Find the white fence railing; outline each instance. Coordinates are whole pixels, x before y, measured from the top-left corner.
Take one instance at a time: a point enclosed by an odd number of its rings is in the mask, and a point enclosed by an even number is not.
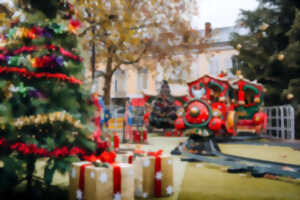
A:
[[[294,109],[291,105],[284,105],[282,106],[276,106],[264,107],[264,111],[265,111],[268,117],[268,121],[265,135],[281,139],[287,139],[294,140],[295,138]]]

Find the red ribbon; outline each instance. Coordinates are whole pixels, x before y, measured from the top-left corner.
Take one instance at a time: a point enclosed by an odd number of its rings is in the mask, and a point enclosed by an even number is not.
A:
[[[84,164],[80,166],[80,170],[79,183],[79,188],[83,194],[85,182],[84,178],[84,174],[85,170],[86,167],[91,165],[89,162],[88,164]]]
[[[154,180],[154,196],[156,197],[160,197],[161,195],[161,190],[162,182],[161,178],[159,179],[156,177],[157,173],[161,173],[161,157],[163,150],[159,150],[156,152],[148,152],[149,157],[150,156],[154,156],[155,158],[155,163]]]
[[[33,77],[34,78],[49,78],[58,79],[64,81],[68,81],[69,83],[78,84],[82,84],[82,81],[79,80],[73,77],[70,77],[64,74],[58,73],[39,72],[31,72],[24,68],[12,67],[0,67],[0,73],[17,73],[29,79]]]
[[[118,135],[114,135],[113,137],[114,147],[115,150],[119,150],[119,145],[120,141],[119,140],[119,136]]]
[[[128,163],[131,164],[132,164],[133,160],[133,155],[129,155],[128,159]]]
[[[134,137],[134,142],[136,143],[140,143],[141,141],[141,134],[139,130],[135,130],[133,131]]]
[[[145,130],[143,130],[143,142],[147,142],[147,131]]]
[[[118,193],[121,194],[121,167],[119,165],[115,164],[113,166],[113,185],[114,189],[113,187],[114,194]]]

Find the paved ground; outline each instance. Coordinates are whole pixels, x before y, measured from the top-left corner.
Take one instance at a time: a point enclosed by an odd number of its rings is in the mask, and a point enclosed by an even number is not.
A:
[[[292,199],[300,199],[300,180],[296,180],[287,178],[281,178],[277,180],[262,178],[255,178],[248,174],[230,174],[226,172],[226,167],[213,165],[205,163],[188,163],[180,161],[180,156],[172,156],[174,163],[174,187],[175,193],[173,196],[165,198],[155,198],[163,200],[194,200],[205,199],[237,200],[260,199],[258,200],[275,199],[289,200]],[[257,146],[253,145],[237,144],[220,144],[221,150],[225,153],[233,154],[250,157],[282,162],[291,163],[300,165],[300,151],[296,151],[288,147],[277,147],[266,145],[261,145]],[[185,141],[185,138],[173,137],[159,137],[155,136],[149,137],[149,145],[137,145],[146,151],[155,151],[162,149],[165,153],[169,154],[172,149],[181,141]],[[66,188],[68,184],[68,174],[62,175],[56,173],[54,183]],[[136,145],[126,145],[120,146],[124,148],[135,148]],[[39,165],[45,164],[42,161]]]

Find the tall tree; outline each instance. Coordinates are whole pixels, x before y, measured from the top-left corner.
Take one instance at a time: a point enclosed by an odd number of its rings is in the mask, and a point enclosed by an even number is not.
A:
[[[296,125],[296,132],[298,137],[300,137],[300,108],[299,104],[300,96],[300,59],[299,55],[300,51],[300,2],[296,0],[260,0],[260,4],[256,10],[252,11],[243,11],[239,23],[243,26],[248,29],[248,34],[244,35],[234,34],[233,37],[232,45],[239,50],[239,54],[236,58],[236,64],[235,68],[239,68],[248,79],[256,79],[266,87],[265,102],[268,105],[274,105],[291,104],[295,107]]]
[[[124,65],[124,68],[129,65],[138,64],[142,59],[144,66],[153,69],[159,64],[164,68],[176,67],[184,70],[189,68],[192,55],[203,51],[206,46],[206,40],[199,36],[198,32],[192,29],[190,25],[190,20],[196,0],[186,0],[182,1],[174,0],[167,1],[163,0],[79,0],[75,9],[75,12],[84,23],[84,28],[81,34],[84,38],[87,48],[93,49],[92,56],[96,54],[96,62],[102,63],[105,67],[104,77],[105,81],[104,86],[104,99],[106,104],[110,104],[110,92],[112,76],[117,69]],[[95,64],[92,62],[92,74],[94,78],[94,68]],[[95,63],[95,58],[91,60]]]
[[[36,163],[41,158],[46,158],[46,165],[40,168],[44,170],[43,181],[48,187],[51,183],[53,176],[56,171],[64,173],[69,169],[71,163],[78,160],[78,156],[88,152],[94,152],[96,144],[90,139],[91,133],[91,118],[93,114],[93,107],[88,100],[90,95],[80,80],[83,70],[82,60],[77,51],[77,36],[73,33],[78,24],[73,20],[63,20],[57,15],[60,11],[64,19],[69,14],[68,6],[58,0],[50,1],[46,6],[44,1],[33,0],[29,1],[16,1],[25,13],[24,19],[12,24],[10,28],[6,30],[7,45],[0,50],[0,142],[0,161],[5,164],[0,169],[0,192],[11,182],[6,180],[11,180],[15,184],[26,181],[27,189],[32,191],[33,187],[40,185],[39,179],[35,179]],[[34,195],[40,193],[32,192],[29,195]],[[59,18],[61,23],[56,23]]]

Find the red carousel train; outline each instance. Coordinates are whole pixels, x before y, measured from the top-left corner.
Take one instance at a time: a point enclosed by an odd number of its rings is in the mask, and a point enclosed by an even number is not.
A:
[[[174,125],[177,130],[182,131],[185,135],[212,136],[224,136],[257,135],[266,130],[267,116],[262,110],[264,87],[256,82],[245,79],[240,76],[235,80],[230,80],[223,73],[220,76],[216,77],[205,75],[194,81],[188,83],[189,91],[189,99],[182,108],[179,109],[177,113],[178,118],[176,120]]]

